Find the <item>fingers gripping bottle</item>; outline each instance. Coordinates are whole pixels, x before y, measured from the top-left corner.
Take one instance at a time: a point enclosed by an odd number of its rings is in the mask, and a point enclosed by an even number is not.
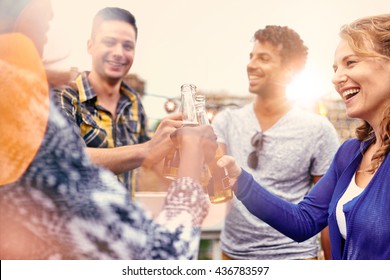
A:
[[[204,187],[206,185],[206,181],[208,181],[207,186],[207,192],[209,196],[210,202],[215,204],[225,202],[231,199],[233,195],[229,180],[224,168],[221,168],[217,165],[217,161],[223,156],[223,151],[218,147],[214,159],[206,165],[202,174],[201,179],[201,183]],[[197,118],[200,125],[209,125],[210,123],[208,119],[205,107],[205,95],[196,95],[195,100],[196,100],[195,104],[196,108]]]
[[[198,123],[195,109],[194,98],[196,91],[196,86],[191,84],[185,84],[181,86],[181,110],[182,116],[183,126],[194,126],[198,125]],[[164,160],[163,171],[163,175],[165,178],[173,180],[176,179],[180,162],[180,154],[178,149],[174,149],[166,156]]]

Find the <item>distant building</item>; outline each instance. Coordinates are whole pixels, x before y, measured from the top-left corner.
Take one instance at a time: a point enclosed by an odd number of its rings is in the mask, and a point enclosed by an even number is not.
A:
[[[354,119],[350,118],[346,115],[345,104],[341,98],[335,98],[325,97],[318,103],[317,110],[318,113],[327,117],[337,130],[341,143],[350,138],[355,137],[355,132],[356,128],[362,124],[362,121],[358,119]]]
[[[137,74],[129,74],[125,76],[124,81],[127,84],[138,92],[141,96],[145,95],[145,87],[146,83],[145,80],[141,79]]]
[[[339,98],[329,95],[321,99],[317,104],[316,109],[316,113],[326,116],[334,126],[338,133],[341,142],[343,142],[347,139],[354,137],[356,128],[361,124],[360,120],[350,118],[346,115],[344,102]],[[213,92],[199,91],[198,93],[206,96],[206,107],[210,121],[211,121],[217,113],[227,107],[238,108],[253,101],[254,96],[250,94],[246,96],[233,96],[226,92]],[[155,95],[150,95],[145,92],[146,82],[136,74],[132,73],[125,76],[124,81],[141,95],[141,97],[146,96],[152,97]],[[79,74],[78,67],[71,67],[70,71],[61,73],[53,72],[48,73],[50,77],[52,77],[53,83],[66,82],[74,79]],[[168,110],[165,107],[168,101],[176,103],[175,111],[180,111],[180,100],[174,97],[174,99],[167,97],[165,102],[156,100],[160,99],[164,99],[165,97],[161,96],[156,96],[155,102],[159,107],[161,103],[161,110]],[[154,125],[149,129],[152,131],[156,128],[156,124],[160,120],[155,120],[150,123]]]

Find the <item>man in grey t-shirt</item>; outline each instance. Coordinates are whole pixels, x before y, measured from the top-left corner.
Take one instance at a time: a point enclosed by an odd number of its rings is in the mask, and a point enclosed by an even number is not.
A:
[[[337,134],[330,122],[324,117],[293,107],[286,97],[286,86],[298,72],[303,69],[307,55],[307,49],[297,33],[288,27],[268,26],[257,31],[254,37],[254,45],[247,68],[249,83],[249,91],[255,95],[254,102],[239,109],[227,109],[216,116],[212,124],[220,142],[226,153],[232,155],[243,168],[253,174],[254,178],[269,190],[282,198],[295,202],[299,202],[312,186],[326,171],[339,145]],[[317,257],[319,246],[316,237],[301,243],[296,242],[280,233],[255,217],[243,206],[241,202],[234,198],[221,234],[221,243],[224,259],[309,259]],[[328,248],[324,239],[324,249]]]

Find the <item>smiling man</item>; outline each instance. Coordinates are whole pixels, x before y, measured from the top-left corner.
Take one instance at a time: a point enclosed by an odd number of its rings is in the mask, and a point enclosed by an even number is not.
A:
[[[68,118],[76,127],[86,144],[88,154],[93,162],[106,168],[117,174],[120,181],[134,194],[134,169],[139,167],[152,150],[159,145],[159,153],[154,160],[157,161],[165,156],[164,152],[173,147],[169,137],[170,133],[182,124],[174,118],[163,120],[152,139],[147,135],[146,126],[146,115],[138,93],[123,82],[123,79],[130,69],[133,63],[135,53],[137,34],[136,20],[129,11],[114,7],[108,7],[99,11],[94,18],[91,35],[87,45],[88,51],[92,58],[92,68],[90,72],[83,72],[67,86],[55,89],[58,104],[63,110]]]
[[[307,49],[300,37],[295,31],[287,27],[277,26],[267,26],[263,29],[259,29],[254,35],[254,42],[247,68],[250,92],[256,96],[253,102],[239,109],[227,109],[216,116],[212,124],[219,141],[226,150],[227,154],[232,155],[243,168],[251,173],[256,181],[260,183],[273,193],[289,201],[300,201],[311,187],[326,171],[339,144],[335,129],[326,118],[293,106],[286,96],[286,88],[297,74],[304,68],[307,55]],[[232,202],[232,206],[226,218],[221,237],[223,255],[224,259],[310,259],[317,258],[319,247],[316,236],[300,244],[280,233],[252,215],[236,197]],[[327,256],[329,256],[326,231],[323,236],[323,247]]]

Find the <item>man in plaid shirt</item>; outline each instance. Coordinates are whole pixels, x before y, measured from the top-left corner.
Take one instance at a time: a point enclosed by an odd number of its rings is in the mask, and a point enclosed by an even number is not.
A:
[[[172,118],[163,120],[152,140],[146,132],[146,115],[139,94],[123,82],[123,79],[130,69],[134,59],[137,35],[136,20],[131,13],[124,9],[108,7],[99,11],[94,18],[91,36],[88,42],[88,50],[92,58],[92,71],[84,72],[68,85],[61,88],[55,88],[57,103],[71,122],[76,127],[86,144],[88,154],[93,162],[114,172],[134,197],[135,180],[134,169],[140,167],[145,158],[158,144],[160,148],[171,148],[169,135],[175,128],[180,126],[181,122],[175,121],[176,115]]]

